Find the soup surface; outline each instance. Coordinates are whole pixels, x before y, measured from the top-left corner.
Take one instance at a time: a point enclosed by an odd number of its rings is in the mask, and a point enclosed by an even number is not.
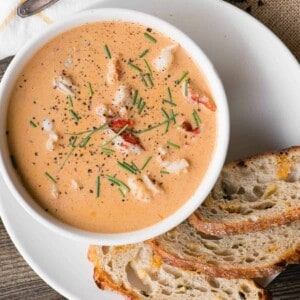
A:
[[[199,68],[179,44],[157,31],[138,24],[119,22],[98,22],[84,25],[63,33],[49,42],[36,53],[22,71],[12,92],[7,119],[7,137],[13,163],[27,189],[41,206],[50,214],[66,223],[85,230],[107,233],[125,232],[141,229],[158,222],[175,212],[192,196],[203,178],[211,160],[216,136],[216,107],[205,79]]]

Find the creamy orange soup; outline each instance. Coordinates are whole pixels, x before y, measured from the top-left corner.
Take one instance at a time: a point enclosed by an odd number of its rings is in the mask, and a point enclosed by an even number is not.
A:
[[[64,222],[85,230],[106,233],[126,232],[141,229],[158,222],[174,213],[193,195],[204,176],[212,156],[216,135],[216,107],[204,76],[199,68],[181,45],[155,30],[136,24],[120,22],[99,22],[78,27],[59,35],[44,46],[32,57],[19,76],[12,93],[9,107],[7,123],[7,137],[13,163],[23,183],[34,198],[47,212]]]

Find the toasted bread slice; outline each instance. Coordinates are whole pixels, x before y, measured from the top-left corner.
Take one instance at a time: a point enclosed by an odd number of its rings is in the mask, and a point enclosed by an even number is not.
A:
[[[215,186],[203,205],[199,207],[196,211],[189,219],[190,223],[200,231],[212,235],[226,235],[264,230],[273,226],[277,226],[300,220],[300,147],[292,147],[279,152],[267,153],[263,155],[257,156],[234,162],[225,165],[219,178]]]
[[[112,247],[90,246],[88,253],[89,260],[94,264],[94,279],[97,285],[102,289],[111,290],[120,293],[128,300],[146,299],[161,300],[181,300],[204,299],[208,300],[213,299],[238,299],[247,299],[251,300],[260,299],[268,299],[267,293],[261,288],[256,285],[252,280],[240,279],[229,280],[222,278],[214,278],[168,265],[163,262],[159,256],[154,255],[150,244],[144,243],[139,243],[122,247]]]
[[[300,256],[300,222],[294,223],[288,226],[284,225],[280,227],[271,228],[262,232],[257,232],[219,237],[206,235],[198,231],[186,221],[174,229],[156,238],[151,242],[155,253],[161,256],[165,262],[174,266],[200,272],[212,276],[228,278],[255,278],[268,276],[282,271],[287,263],[295,263],[299,262]]]

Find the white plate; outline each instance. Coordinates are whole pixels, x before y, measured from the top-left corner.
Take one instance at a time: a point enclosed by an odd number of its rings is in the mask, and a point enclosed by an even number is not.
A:
[[[253,18],[230,5],[217,0],[133,0],[129,1],[119,0],[102,0],[97,7],[121,7],[135,9],[159,16],[180,28],[192,37],[206,53],[215,65],[223,81],[228,96],[231,114],[231,142],[227,159],[234,159],[268,150],[278,149],[293,145],[300,144],[299,130],[300,126],[300,71],[298,63],[283,44],[268,30]],[[2,180],[0,180],[1,199],[0,206],[2,219],[13,241],[20,252],[33,269],[52,287],[69,299],[98,299],[113,300],[121,298],[111,293],[103,292],[97,289],[93,282],[92,275],[92,267],[86,259],[87,245],[63,238],[45,228],[34,220],[21,208],[8,191]]]

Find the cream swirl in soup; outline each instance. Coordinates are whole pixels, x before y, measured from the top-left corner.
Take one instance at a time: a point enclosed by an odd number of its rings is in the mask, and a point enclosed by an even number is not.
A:
[[[8,111],[7,135],[10,152],[15,167],[24,185],[37,202],[49,213],[62,221],[78,228],[96,232],[109,233],[127,232],[144,228],[158,222],[174,213],[193,195],[207,171],[214,148],[216,136],[216,107],[204,75],[198,66],[180,44],[155,30],[134,23],[116,22],[99,22],[84,25],[63,33],[46,44],[32,57],[19,76],[12,93]]]

